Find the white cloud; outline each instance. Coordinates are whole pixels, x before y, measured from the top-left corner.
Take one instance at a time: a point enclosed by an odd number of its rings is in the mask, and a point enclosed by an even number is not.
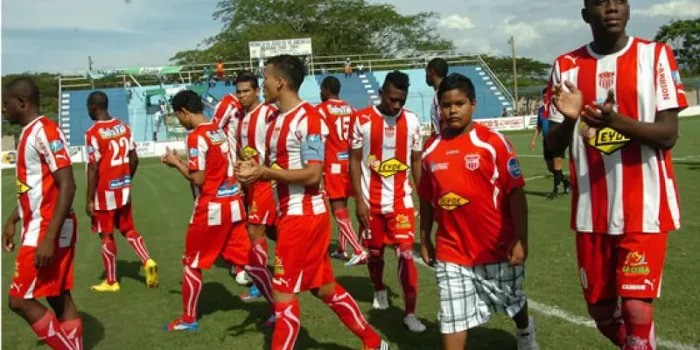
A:
[[[504,33],[506,37],[514,37],[516,45],[516,47],[527,48],[532,47],[542,40],[542,35],[536,27],[528,23],[520,21],[521,22],[514,22],[516,16],[507,16],[500,25],[491,27],[496,27]]]
[[[696,0],[672,0],[661,3],[657,3],[652,5],[645,9],[639,9],[631,11],[635,14],[638,14],[650,17],[667,17],[690,18],[700,16],[700,3]]]
[[[449,29],[462,30],[466,30],[471,29],[475,27],[470,18],[466,16],[462,16],[454,14],[447,17],[443,17],[438,21],[439,26],[444,27]]]

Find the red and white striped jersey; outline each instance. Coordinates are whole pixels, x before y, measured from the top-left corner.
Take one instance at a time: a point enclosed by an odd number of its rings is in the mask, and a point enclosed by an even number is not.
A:
[[[396,210],[400,210],[414,207],[412,198],[413,188],[409,178],[409,172],[412,166],[420,166],[420,164],[412,164],[412,152],[422,152],[422,139],[420,123],[418,116],[412,112],[404,109],[398,116],[385,116],[376,107],[371,106],[357,112],[357,118],[353,128],[352,149],[362,149],[362,161],[361,165],[362,175],[361,184],[364,201],[369,204],[370,211],[377,214],[392,213]]]
[[[321,116],[329,128],[329,135],[326,144],[326,161],[325,165],[326,171],[334,174],[347,173],[348,171],[351,129],[355,118],[355,111],[346,101],[330,99],[320,104],[316,107]]]
[[[114,210],[130,203],[131,173],[129,153],[136,148],[130,128],[124,123],[117,119],[111,119],[107,121],[98,121],[86,131],[86,142],[88,154],[88,163],[97,166],[98,180],[95,196],[95,210]]]
[[[18,204],[18,212],[22,223],[21,238],[21,246],[36,247],[43,239],[56,207],[59,190],[52,174],[62,168],[71,167],[71,162],[65,139],[63,134],[55,123],[44,116],[40,116],[23,128],[20,136],[17,153],[16,168],[16,180]],[[59,247],[67,247],[75,243],[77,239],[73,229],[76,223],[74,214],[71,208],[71,213],[62,228],[57,242]]]
[[[608,127],[599,130],[578,119],[572,138],[570,164],[572,176],[572,203],[571,226],[575,231],[603,233],[614,235],[634,232],[657,233],[678,229],[680,225],[679,201],[670,151],[658,149],[643,145]],[[586,103],[605,101],[610,89],[614,89],[617,113],[645,123],[654,123],[657,112],[672,109],[682,109],[687,107],[685,92],[672,51],[667,45],[630,37],[626,47],[618,53],[604,56],[595,54],[589,44],[556,59],[549,85],[570,81],[582,91]],[[545,116],[555,122],[562,122],[564,118],[551,103],[551,89],[547,90]]]
[[[216,124],[209,122],[198,125],[187,137],[188,167],[189,171],[203,171],[205,177],[203,185],[195,189],[195,213],[202,211],[208,212],[208,225],[212,226],[221,225],[221,210],[231,210],[231,217],[234,223],[245,219],[245,214],[241,196],[240,185],[234,175],[235,155],[231,150],[226,135]]]
[[[436,133],[440,133],[441,131],[441,116],[438,95],[437,90],[434,96],[432,103],[430,113],[431,111],[431,120],[433,129]]]
[[[212,121],[227,135],[227,139],[233,149],[234,154],[237,154],[236,145],[237,136],[238,132],[237,129],[241,119],[245,116],[244,110],[238,99],[232,94],[227,94],[217,103]]]
[[[242,156],[250,157],[260,164],[264,163],[266,157],[265,148],[265,142],[267,131],[267,125],[277,112],[277,108],[265,103],[261,103],[252,111],[245,115],[239,124],[237,138],[238,155]]]
[[[272,119],[268,127],[266,142],[266,147],[268,154],[268,166],[275,169],[302,169],[305,165],[315,163],[323,163],[323,159],[304,159],[303,146],[310,143],[325,143],[329,130],[314,107],[307,102],[303,102],[291,110]],[[304,187],[304,186],[275,182],[273,183],[275,197],[280,215],[313,215],[322,214],[328,211],[321,185]]]

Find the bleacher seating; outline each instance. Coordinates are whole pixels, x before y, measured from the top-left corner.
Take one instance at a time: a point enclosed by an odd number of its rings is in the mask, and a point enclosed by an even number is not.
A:
[[[62,126],[68,144],[72,146],[81,146],[85,144],[85,133],[90,126],[94,123],[90,118],[86,106],[88,97],[92,90],[80,90],[64,92],[62,94],[64,101],[67,93],[68,104],[68,108],[62,106],[62,117],[63,121]],[[113,117],[131,123],[130,114],[127,105],[127,94],[125,89],[121,88],[112,88],[108,89],[100,89],[108,95],[109,103],[109,112]],[[66,117],[70,120],[65,121]]]
[[[340,97],[350,104],[353,108],[360,109],[366,107],[369,103],[369,95],[365,84],[363,82],[356,74],[349,78],[345,78],[344,74],[330,74],[340,81],[341,85]],[[327,76],[317,75],[316,77],[319,87],[325,77]]]

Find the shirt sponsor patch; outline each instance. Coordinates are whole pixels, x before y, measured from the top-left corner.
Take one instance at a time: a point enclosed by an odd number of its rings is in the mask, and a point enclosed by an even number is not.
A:
[[[197,157],[199,154],[199,150],[196,148],[190,148],[188,152],[190,157]]]
[[[109,188],[112,189],[118,189],[126,186],[131,185],[131,180],[130,176],[126,176],[113,180],[109,181]]]
[[[238,194],[239,192],[239,187],[237,183],[227,183],[221,186],[218,188],[216,196],[218,198],[222,198],[234,196]]]
[[[374,155],[370,155],[367,161],[369,166],[378,174],[383,177],[388,177],[396,175],[397,173],[406,171],[409,167],[405,164],[395,158],[393,158],[383,161],[379,161]]]
[[[514,178],[518,178],[522,175],[518,160],[516,157],[511,157],[508,161],[507,165],[509,174]]]
[[[457,208],[469,203],[469,201],[461,196],[453,192],[449,192],[444,195],[438,200],[438,204],[443,210],[451,211]]]
[[[246,145],[241,151],[241,156],[244,157],[251,158],[259,155],[259,152],[254,148],[249,145]]]
[[[54,140],[49,143],[49,149],[54,153],[56,153],[64,148],[63,142],[60,140]]]
[[[17,196],[19,196],[26,193],[31,190],[31,187],[30,187],[18,179],[16,181],[17,192]]]
[[[673,71],[672,72],[672,76],[674,81],[676,85],[681,85],[682,83],[681,77],[679,71],[675,70]]]
[[[222,144],[226,142],[226,137],[222,130],[217,130],[215,131],[206,131],[206,136],[211,140],[212,144],[217,145],[218,145]]]
[[[349,160],[349,153],[347,152],[341,152],[337,153],[337,159],[342,161],[347,160]]]
[[[325,149],[324,144],[321,139],[321,135],[317,134],[306,135],[305,143],[304,141],[301,145],[301,157],[304,162],[313,161],[323,161],[325,158]]]
[[[587,141],[588,145],[607,155],[609,155],[624,147],[629,143],[630,139],[617,131],[609,127],[599,129],[588,126],[585,122],[580,122],[580,132],[583,138]]]
[[[443,170],[447,170],[449,166],[449,163],[445,162],[439,163],[430,162],[429,165],[430,171],[434,173],[435,172],[441,171]]]

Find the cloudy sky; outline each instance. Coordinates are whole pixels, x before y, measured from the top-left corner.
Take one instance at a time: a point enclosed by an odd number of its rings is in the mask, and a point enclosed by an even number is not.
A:
[[[42,0],[18,1],[2,1],[2,74],[29,71],[65,71],[86,69],[88,55],[92,56],[95,68],[110,68],[167,64],[169,57],[179,50],[193,48],[204,38],[218,32],[222,26],[210,18],[217,0]],[[580,18],[581,0],[496,0],[472,2],[461,0],[369,0],[394,4],[401,13],[410,14],[422,11],[434,11],[441,15],[436,27],[442,35],[453,40],[459,49],[478,53],[509,54],[508,37],[515,36],[517,54],[550,62],[559,53],[578,47],[590,39],[590,32]],[[651,39],[660,25],[673,19],[696,18],[700,15],[700,0],[629,0],[633,9],[632,19],[627,30],[630,34]]]

